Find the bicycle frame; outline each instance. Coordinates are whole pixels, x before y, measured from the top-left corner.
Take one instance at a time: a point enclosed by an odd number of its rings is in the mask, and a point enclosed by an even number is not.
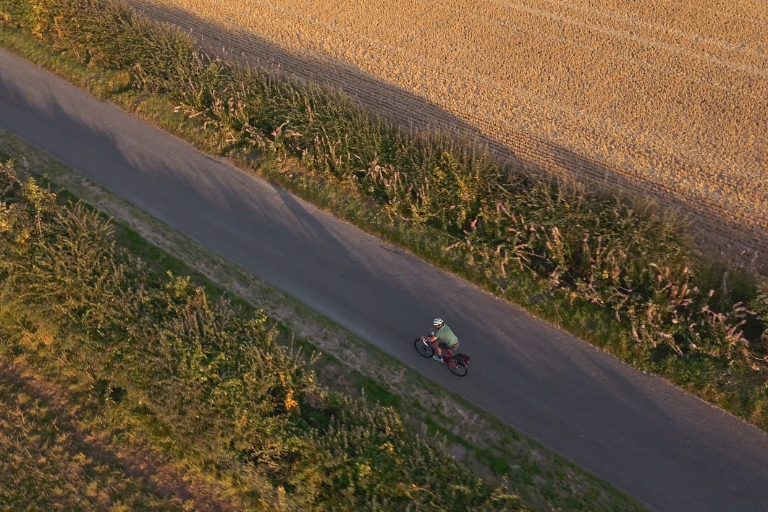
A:
[[[449,348],[443,349],[443,362],[447,365],[449,360],[454,358],[454,354]],[[438,352],[437,342],[430,340],[426,337],[423,337],[424,340],[429,342],[436,353]]]

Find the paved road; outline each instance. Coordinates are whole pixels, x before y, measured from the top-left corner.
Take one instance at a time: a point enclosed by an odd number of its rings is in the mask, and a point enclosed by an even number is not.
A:
[[[475,288],[316,209],[264,181],[246,175],[36,67],[0,49],[0,126],[10,129],[175,228],[186,233],[389,352],[411,366],[645,502],[652,509],[670,511],[768,511],[768,436],[723,412],[664,384],[660,379],[639,373],[572,337]],[[474,357],[469,377],[457,380],[440,365],[416,357],[410,340],[427,329],[433,316],[443,316],[463,341],[463,348]]]

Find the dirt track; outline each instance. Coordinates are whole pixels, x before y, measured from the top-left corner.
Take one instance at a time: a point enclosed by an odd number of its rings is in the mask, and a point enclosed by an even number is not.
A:
[[[691,213],[714,246],[731,254],[748,246],[768,254],[768,88],[768,12],[760,1],[716,2],[695,0],[685,5],[669,0],[619,2],[615,0],[573,1],[528,0],[517,2],[487,0],[314,2],[310,0],[235,1],[231,0],[132,0],[133,4],[155,17],[193,29],[210,47],[303,77],[340,87],[378,111],[409,125],[440,127],[484,139],[499,153],[550,171],[572,173],[593,182],[641,190]]]

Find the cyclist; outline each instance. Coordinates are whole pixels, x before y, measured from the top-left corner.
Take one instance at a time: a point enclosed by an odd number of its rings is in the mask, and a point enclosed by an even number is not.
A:
[[[428,340],[431,342],[439,341],[435,344],[436,354],[432,357],[437,360],[442,361],[442,353],[443,349],[449,349],[455,353],[459,346],[459,342],[458,339],[449,327],[441,318],[436,318],[432,321],[436,331],[432,332]]]

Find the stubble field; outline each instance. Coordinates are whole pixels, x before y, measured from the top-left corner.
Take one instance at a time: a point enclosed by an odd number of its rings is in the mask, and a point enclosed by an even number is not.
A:
[[[496,147],[548,171],[573,173],[585,180],[630,187],[681,205],[701,221],[703,216],[740,229],[721,231],[727,239],[738,235],[753,247],[768,246],[768,11],[761,0],[694,0],[684,3],[668,0],[576,0],[572,2],[541,0],[346,1],[278,0],[134,0],[130,3],[157,17],[189,28],[211,43],[297,75],[341,87],[380,113],[386,113],[405,124],[453,129],[470,134],[476,129]],[[359,71],[386,82],[387,87],[372,87]],[[445,110],[424,108],[424,100]]]

